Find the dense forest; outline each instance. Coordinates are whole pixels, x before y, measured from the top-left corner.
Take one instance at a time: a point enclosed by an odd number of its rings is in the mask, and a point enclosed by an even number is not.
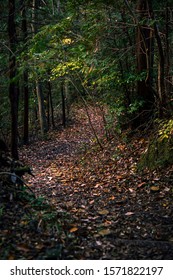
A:
[[[172,171],[173,157],[173,117],[172,113],[173,105],[173,4],[171,0],[148,1],[144,0],[106,0],[85,1],[77,0],[2,0],[0,6],[0,165],[0,259],[161,259],[172,259],[173,199]]]

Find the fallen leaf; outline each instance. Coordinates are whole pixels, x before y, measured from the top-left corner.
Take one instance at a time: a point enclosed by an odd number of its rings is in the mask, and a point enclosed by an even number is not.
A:
[[[112,225],[112,221],[108,221],[108,220],[104,222],[104,226],[106,227],[110,226],[111,223]]]
[[[39,250],[40,250],[44,248],[45,247],[44,244],[38,244],[34,247]]]
[[[109,235],[111,233],[110,229],[102,229],[104,230],[100,230],[98,233],[99,235],[104,236]]]
[[[129,216],[134,215],[134,212],[129,212],[125,213],[125,216]]]
[[[103,245],[102,244],[102,242],[100,241],[96,241],[96,244],[99,246]]]
[[[77,230],[79,229],[76,227],[74,227],[69,230],[71,233],[78,231]]]
[[[97,212],[101,215],[105,215],[109,214],[109,211],[105,209],[104,209]]]
[[[115,196],[111,196],[110,198],[109,196],[109,200],[115,200]]]
[[[160,190],[160,187],[158,186],[151,186],[150,189],[152,192],[156,192]]]
[[[16,246],[17,249],[24,252],[29,252],[30,250],[27,244],[20,244]]]
[[[147,183],[145,182],[141,182],[143,183],[138,184],[138,187],[141,187]]]
[[[8,260],[15,260],[15,255],[10,255],[8,258]]]
[[[95,185],[94,188],[96,188],[100,187],[100,184],[99,183]]]
[[[119,179],[123,179],[125,177],[122,175],[116,175],[116,178]]]
[[[91,204],[92,204],[96,201],[93,200],[88,203]]]

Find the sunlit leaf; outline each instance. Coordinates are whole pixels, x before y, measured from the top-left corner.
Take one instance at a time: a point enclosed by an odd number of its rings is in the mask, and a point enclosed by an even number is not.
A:
[[[68,231],[72,233],[77,231],[79,229],[76,227],[74,227],[70,229],[70,230]]]

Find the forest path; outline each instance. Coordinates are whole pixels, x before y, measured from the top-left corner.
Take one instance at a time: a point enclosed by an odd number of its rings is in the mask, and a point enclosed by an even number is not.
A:
[[[24,147],[21,151],[20,158],[27,164],[32,167],[35,178],[30,179],[36,193],[40,194],[43,188],[45,194],[45,188],[50,188],[55,184],[57,185],[58,181],[62,183],[64,177],[64,184],[66,181],[66,175],[70,173],[71,168],[75,166],[78,159],[80,159],[80,155],[85,152],[88,146],[92,145],[95,141],[93,132],[85,110],[80,108],[76,107],[73,113],[74,114],[74,118],[71,125],[69,125],[65,128],[61,128],[60,130],[55,130],[49,133],[47,139],[42,141],[34,142],[34,143]],[[97,135],[99,138],[104,136],[104,130],[103,117],[101,112],[99,108],[90,107],[88,110],[91,122]]]
[[[82,109],[77,109],[76,114],[76,120],[72,125],[61,131],[50,133],[48,140],[35,143],[23,149],[21,154],[24,161],[33,167],[35,177],[30,179],[29,184],[35,193],[44,197],[56,208],[58,215],[67,217],[58,219],[63,229],[60,239],[64,245],[62,258],[73,259],[172,259],[173,255],[172,235],[173,227],[172,189],[169,184],[164,182],[162,175],[152,172],[142,175],[137,173],[136,164],[141,153],[146,146],[144,138],[137,138],[127,145],[124,141],[118,139],[104,145],[103,152],[95,145],[86,150],[93,141],[93,135],[85,113]],[[90,117],[99,137],[104,135],[103,120],[98,109],[90,108]],[[43,257],[43,253],[38,257]]]

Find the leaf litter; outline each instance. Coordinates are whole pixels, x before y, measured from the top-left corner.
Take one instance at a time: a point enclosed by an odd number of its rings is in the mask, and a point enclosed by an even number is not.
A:
[[[14,259],[173,259],[173,253],[173,202],[173,189],[171,177],[172,167],[162,170],[137,172],[137,163],[141,154],[146,149],[147,138],[137,135],[126,141],[121,136],[117,136],[108,141],[104,138],[104,128],[102,116],[91,107],[89,114],[96,131],[103,144],[103,151],[96,143],[87,118],[83,109],[77,109],[74,123],[63,130],[50,132],[47,140],[38,141],[22,148],[20,152],[22,160],[32,167],[35,178],[24,178],[37,197],[41,197],[52,209],[46,214],[43,210],[37,213],[37,219],[21,217],[27,208],[26,201],[20,203],[15,210],[11,207],[5,220],[10,226],[4,226],[0,231],[2,249],[1,258]],[[15,221],[10,217],[12,210],[15,215]],[[22,207],[26,209],[21,211]],[[8,239],[6,233],[8,230]]]

